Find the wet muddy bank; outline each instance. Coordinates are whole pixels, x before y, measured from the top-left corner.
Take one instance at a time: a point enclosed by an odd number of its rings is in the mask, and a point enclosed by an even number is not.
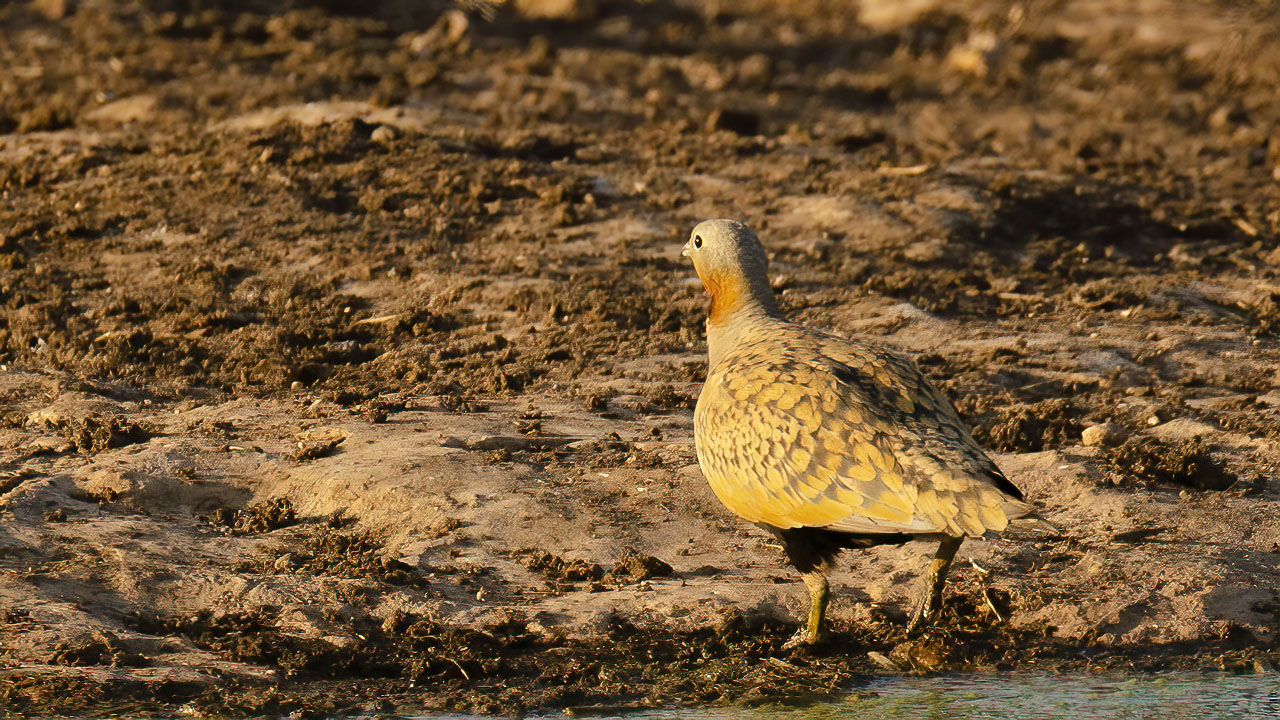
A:
[[[990,624],[990,617],[971,623],[952,610],[941,626],[910,640],[889,628],[852,628],[824,647],[791,652],[778,650],[792,631],[786,622],[726,616],[722,627],[692,634],[673,627],[638,628],[620,617],[596,640],[566,640],[533,633],[523,623],[483,630],[444,627],[428,618],[405,616],[378,625],[364,622],[365,640],[345,647],[273,633],[271,618],[181,618],[168,621],[166,629],[241,660],[266,665],[271,674],[255,682],[155,680],[139,672],[4,672],[6,710],[19,716],[59,716],[81,712],[211,716],[328,717],[333,715],[463,713],[510,716],[562,710],[574,717],[661,707],[797,705],[835,700],[873,680],[906,672],[915,674],[1007,672],[1048,674],[1121,672],[1132,675],[1171,670],[1214,671],[1274,675],[1280,667],[1280,654],[1259,650],[1238,638],[1178,647],[1098,647],[1096,643],[1052,642]],[[80,648],[54,659],[55,664],[121,667],[146,666],[104,643],[98,648]]]

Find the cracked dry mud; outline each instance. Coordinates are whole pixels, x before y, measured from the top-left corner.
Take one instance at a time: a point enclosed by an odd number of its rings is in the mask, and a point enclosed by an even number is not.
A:
[[[1274,3],[1055,3],[579,2],[573,18],[536,18],[509,7],[418,2],[82,2],[1,5],[0,218],[0,707],[14,715],[119,712],[258,714],[460,710],[509,714],[551,707],[756,703],[824,697],[881,672],[1005,669],[1210,667],[1276,673],[1280,617],[1279,348],[1280,60]],[[823,649],[783,652],[806,595],[772,543],[722,510],[696,472],[690,410],[705,370],[702,293],[678,250],[695,220],[728,214],[760,227],[784,307],[801,320],[902,348],[949,394],[998,463],[1062,532],[965,543],[942,618],[918,639],[900,630],[928,546],[847,553],[834,577],[833,642]],[[1084,446],[1082,430],[1108,421],[1115,441]]]

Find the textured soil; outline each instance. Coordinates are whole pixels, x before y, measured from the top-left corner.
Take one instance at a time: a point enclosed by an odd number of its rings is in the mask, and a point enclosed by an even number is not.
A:
[[[815,700],[882,673],[1009,669],[1209,667],[1277,673],[1280,617],[1280,22],[1273,2],[667,2],[330,2],[37,0],[0,4],[0,712],[277,715],[457,710],[491,713]],[[970,541],[962,548],[942,617],[918,638],[901,630],[930,548],[920,544],[847,554],[836,574],[830,645],[783,652],[806,597],[772,540],[723,511],[699,476],[692,451],[692,409],[705,368],[704,297],[679,249],[697,219],[736,216],[759,227],[785,309],[806,323],[900,347],[949,393],[983,445],[1060,531]]]

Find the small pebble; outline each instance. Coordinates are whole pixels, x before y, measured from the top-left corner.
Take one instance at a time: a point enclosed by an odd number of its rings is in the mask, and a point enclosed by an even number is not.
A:
[[[1118,425],[1110,421],[1084,428],[1081,437],[1083,444],[1087,446],[1110,446],[1117,445],[1125,439],[1125,431]]]
[[[867,656],[871,661],[882,668],[893,671],[901,671],[901,667],[891,659],[879,652],[875,651],[869,651]]]
[[[395,129],[386,125],[380,125],[372,131],[370,137],[372,141],[380,143],[386,143],[394,140],[397,136]]]

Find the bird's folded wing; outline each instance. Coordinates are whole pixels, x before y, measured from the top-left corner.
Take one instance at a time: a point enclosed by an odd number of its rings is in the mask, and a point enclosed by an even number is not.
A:
[[[878,395],[875,373],[796,362],[771,362],[736,367],[707,383],[696,414],[698,459],[714,492],[728,508],[749,521],[781,528],[820,527],[854,533],[946,533],[954,535],[980,535],[988,530],[1002,530],[1017,513],[1016,502],[994,486],[988,473],[999,473],[977,448],[966,447],[967,432],[954,432],[944,423],[918,417],[935,398],[920,397],[890,402]]]

